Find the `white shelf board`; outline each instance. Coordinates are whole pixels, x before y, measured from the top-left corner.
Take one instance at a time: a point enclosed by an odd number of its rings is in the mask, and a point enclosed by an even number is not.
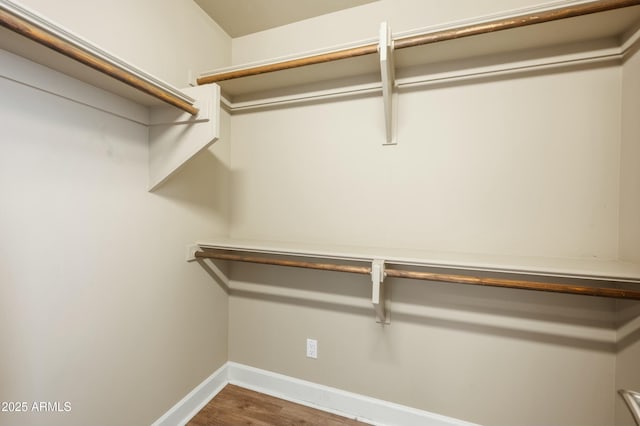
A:
[[[76,79],[135,102],[144,106],[152,106],[165,105],[161,100],[107,75],[7,28],[0,26],[0,48]],[[193,104],[195,100],[177,88],[155,77],[122,60],[96,45],[30,10],[9,1],[3,1],[3,6],[27,18],[54,38],[58,38],[67,41],[95,58],[100,58],[109,63],[109,65],[146,81],[153,86]]]
[[[567,50],[565,46],[575,46],[583,43],[585,49],[590,49],[594,44],[601,48],[603,44],[620,48],[629,36],[640,27],[640,6],[632,6],[621,9],[554,21],[437,43],[402,49],[394,51],[396,70],[400,79],[404,69],[446,62],[467,61],[471,58],[501,57],[506,58],[511,54],[517,54],[521,60],[529,51],[538,56],[543,49],[548,49],[547,55],[556,55]],[[335,87],[339,85],[338,81],[353,79],[358,76],[367,76],[366,82],[381,80],[378,55],[367,55],[358,57],[238,78],[218,82],[224,95],[233,102],[239,102],[273,96],[275,91],[325,82],[329,82]],[[376,43],[376,38],[355,44],[338,46],[260,62],[224,68],[206,72],[202,76],[240,70],[332,52],[356,45]],[[395,39],[482,22],[511,17],[537,10],[527,9],[503,15],[493,15],[478,21],[467,20],[394,34]]]
[[[303,87],[306,92],[310,89],[306,86],[323,82],[334,81],[347,82],[342,85],[360,84],[380,81],[379,60],[377,55],[367,55],[347,59],[285,70],[218,82],[224,94],[235,102],[241,102],[247,98],[258,98],[270,96],[274,90],[281,94],[283,89],[292,88]]]
[[[160,105],[161,101],[143,92],[137,90],[125,84],[46,47],[0,26],[0,48],[76,79],[125,98],[144,106]]]
[[[408,48],[395,51],[396,65],[399,69],[415,66],[479,57],[518,53],[519,56],[525,56],[528,51],[539,51],[547,47],[552,51],[563,46],[582,44],[588,49],[593,42],[607,40],[610,45],[622,46],[625,38],[640,25],[640,5],[615,10],[538,24],[512,29]],[[404,37],[415,33],[412,31],[399,36]]]
[[[442,252],[413,249],[358,247],[337,245],[293,243],[283,242],[227,239],[212,239],[195,242],[202,249],[216,249],[261,254],[305,257],[362,262],[370,262],[374,259],[382,259],[389,264],[491,272],[574,278],[594,280],[607,280],[640,283],[640,264],[615,260],[576,258],[551,258],[485,254],[481,253],[464,253]]]

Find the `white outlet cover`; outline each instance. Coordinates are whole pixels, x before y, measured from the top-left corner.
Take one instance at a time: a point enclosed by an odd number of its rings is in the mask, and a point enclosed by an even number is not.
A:
[[[306,356],[309,358],[317,359],[318,355],[318,344],[317,340],[313,339],[307,339],[306,346]]]

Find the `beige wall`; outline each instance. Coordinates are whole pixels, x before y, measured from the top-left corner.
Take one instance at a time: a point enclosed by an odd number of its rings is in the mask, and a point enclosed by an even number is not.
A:
[[[234,114],[232,118],[231,177],[232,209],[231,236],[240,238],[540,256],[615,258],[619,255],[621,71],[619,66],[568,68],[556,73],[533,73],[402,91],[399,96],[397,146],[383,146],[382,102],[376,94]],[[613,423],[615,399],[615,307],[610,301],[512,291],[449,286],[408,281],[391,281],[391,325],[383,327],[374,323],[366,278],[233,264],[229,351],[231,360],[478,423],[496,425],[600,425]],[[233,40],[233,63],[266,58],[374,36],[381,17],[389,13],[392,28],[400,30],[523,6],[525,2],[446,2],[419,2],[425,14],[385,1]],[[319,360],[305,359],[304,348],[306,337],[319,339]]]
[[[612,344],[603,342],[611,323],[611,303],[565,296],[553,296],[485,288],[470,288],[406,280],[391,280],[391,324],[383,327],[375,322],[371,307],[366,302],[369,288],[366,277],[356,278],[342,274],[314,272],[255,266],[235,266],[232,272],[234,290],[230,299],[229,360],[338,388],[485,425],[609,425],[613,420],[615,360]],[[305,358],[305,338],[317,338],[319,345],[318,360]]]
[[[617,307],[618,320],[619,324],[616,364],[616,390],[620,389],[624,389],[636,391],[640,390],[640,370],[638,367],[638,359],[640,359],[640,307],[637,303],[625,302],[618,302]],[[615,426],[636,426],[633,418],[628,408],[621,397],[616,397]]]
[[[636,331],[615,345],[617,326],[637,318],[637,312],[607,300],[397,280],[388,281],[392,324],[383,327],[374,322],[366,277],[240,264],[229,265],[233,291],[230,297],[197,265],[183,262],[185,243],[229,232],[232,237],[537,256],[635,257],[637,246],[625,236],[636,228],[634,204],[624,195],[634,191],[634,115],[621,115],[621,106],[636,102],[627,76],[634,75],[637,56],[624,67],[591,67],[403,91],[400,95],[398,146],[383,147],[382,101],[376,96],[363,96],[230,115],[222,113],[223,138],[154,194],[146,193],[146,129],[131,122],[0,79],[3,138],[0,144],[0,328],[0,400],[71,401],[72,413],[0,416],[0,425],[150,424],[223,363],[229,360],[487,425],[579,425],[628,424],[630,418],[613,391],[620,386],[638,386],[635,365],[639,352]],[[191,69],[196,72],[229,65],[231,40],[190,1],[152,0],[105,2],[23,0],[27,4],[119,56],[182,88]],[[530,0],[458,1],[383,1],[233,40],[233,63],[258,60],[376,36],[379,21],[389,20],[395,32],[532,5]],[[304,357],[305,338],[319,340],[319,359]],[[621,145],[619,125],[624,118],[626,125]]]
[[[640,52],[636,51],[623,65],[623,87],[622,96],[623,108],[622,123],[621,176],[620,245],[621,256],[630,261],[640,261],[640,217],[640,169],[637,164],[640,159],[640,122],[638,118],[640,114],[640,70]]]
[[[49,1],[45,0],[23,0],[19,2],[115,55],[151,74],[179,88],[188,86],[189,69],[196,75],[204,71],[228,65],[231,58],[230,37],[192,1],[176,0],[117,0],[101,2],[78,0]]]
[[[475,19],[479,17],[534,6],[557,2],[538,0],[499,0],[481,1],[467,0],[445,1],[403,0],[380,0],[375,2],[253,34],[233,39],[232,60],[235,65],[318,49],[325,49],[332,46],[368,39],[377,39],[380,22],[387,21],[394,33],[408,31],[429,26],[467,19]]]
[[[476,252],[551,257],[616,258],[618,247],[618,210],[619,144],[610,140],[619,137],[620,101],[620,71],[614,67],[547,75],[403,92],[398,96],[398,146],[383,146],[382,101],[376,96],[233,115],[232,121],[233,201],[232,233],[234,237],[384,247],[400,247],[459,252]]]
[[[149,425],[227,360],[227,296],[203,270],[184,261],[185,245],[205,235],[224,235],[228,229],[227,174],[229,151],[229,119],[223,120],[223,138],[155,193],[147,193],[147,128],[125,120],[0,78],[0,114],[3,128],[0,146],[0,318],[0,401],[70,401],[71,413],[0,414],[1,425]],[[230,38],[188,1],[37,2],[24,2],[122,57],[135,56],[135,64],[177,85],[186,86],[187,63],[213,67],[227,65],[230,54]],[[207,36],[208,42],[194,40],[195,34]],[[212,42],[221,48],[210,50]]]
[[[638,246],[640,239],[640,175],[638,164],[640,157],[640,123],[637,118],[640,114],[640,58],[640,52],[636,51],[623,65],[623,100],[621,174],[621,220],[620,243],[621,255],[630,260],[640,260],[640,250]],[[616,360],[616,389],[640,390],[640,369],[637,364],[640,359],[640,308],[637,303],[618,303],[618,313],[621,333],[619,334],[618,353]],[[620,398],[616,400],[616,426],[633,426],[634,422],[628,409]]]

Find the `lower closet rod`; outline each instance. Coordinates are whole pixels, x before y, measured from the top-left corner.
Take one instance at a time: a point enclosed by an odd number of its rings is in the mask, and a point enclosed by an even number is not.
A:
[[[472,285],[478,285],[540,291],[624,299],[640,300],[640,291],[601,287],[590,287],[564,284],[481,277],[463,275],[401,270],[385,267],[385,276],[389,277],[414,279]],[[282,259],[251,256],[238,254],[223,253],[210,251],[197,251],[194,256],[201,259],[205,258],[263,264],[352,273],[363,274],[367,275],[371,273],[371,266],[358,266]]]

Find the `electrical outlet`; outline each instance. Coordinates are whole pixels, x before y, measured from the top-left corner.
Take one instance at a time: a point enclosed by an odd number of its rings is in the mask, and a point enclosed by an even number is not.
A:
[[[307,339],[306,344],[306,356],[309,358],[317,359],[318,355],[318,344],[317,340],[313,339]]]

